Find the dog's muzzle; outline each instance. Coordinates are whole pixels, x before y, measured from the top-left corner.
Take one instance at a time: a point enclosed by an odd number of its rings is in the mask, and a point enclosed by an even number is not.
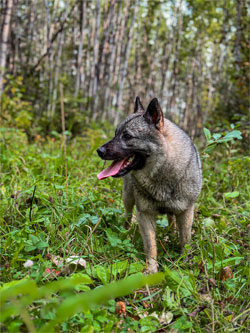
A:
[[[106,150],[104,146],[102,146],[98,148],[97,151],[97,152],[101,159],[102,158],[103,159],[106,153]]]

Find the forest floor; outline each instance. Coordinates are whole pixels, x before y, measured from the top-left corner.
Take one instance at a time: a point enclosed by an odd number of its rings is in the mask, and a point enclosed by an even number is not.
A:
[[[122,180],[110,178],[102,181],[96,179],[104,164],[94,151],[109,138],[101,129],[88,130],[84,136],[67,141],[67,168],[65,169],[64,151],[60,138],[49,138],[45,141],[39,135],[32,144],[27,143],[26,136],[19,131],[1,130],[1,178],[0,185],[1,207],[1,254],[2,332],[42,332],[49,321],[56,332],[246,332],[250,329],[250,275],[249,248],[250,216],[249,159],[235,143],[220,146],[203,160],[203,190],[197,202],[191,243],[182,257],[179,253],[179,244],[177,232],[169,227],[166,217],[160,216],[157,222],[159,270],[164,273],[164,279],[155,285],[140,288],[132,292],[123,292],[123,296],[112,298],[116,293],[111,293],[108,301],[104,304],[96,304],[88,307],[79,301],[77,306],[74,298],[74,310],[64,311],[60,317],[58,307],[74,296],[83,295],[93,290],[99,290],[101,286],[131,276],[141,276],[145,266],[142,241],[135,221],[128,230],[124,227],[123,208],[121,197]],[[73,287],[53,287],[55,282],[73,279],[78,277],[81,282]]]

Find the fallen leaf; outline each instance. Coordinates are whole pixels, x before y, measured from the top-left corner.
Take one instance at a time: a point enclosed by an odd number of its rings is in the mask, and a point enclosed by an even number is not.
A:
[[[172,322],[173,318],[173,313],[171,312],[163,312],[160,317],[160,323],[163,324],[168,324]]]
[[[220,280],[224,281],[228,279],[232,279],[233,278],[233,274],[232,269],[228,266],[224,267],[220,272]]]
[[[171,312],[162,312],[161,315],[158,315],[157,312],[154,312],[149,315],[152,316],[158,319],[161,324],[168,324],[172,321],[173,317],[173,313]]]
[[[58,267],[59,266],[63,266],[64,262],[63,258],[59,257],[61,256],[56,256],[52,255],[51,257],[52,261],[53,264]]]
[[[79,256],[70,256],[70,257],[65,259],[65,262],[69,264],[73,264],[77,266],[78,265],[82,266],[82,267],[86,268],[86,261],[82,258],[77,257]]]
[[[215,279],[211,278],[210,277],[208,281],[210,286],[215,286],[213,287],[217,288],[217,285]]]
[[[77,256],[70,256],[69,258],[65,258],[65,259],[59,256],[56,256],[52,255],[51,257],[52,261],[55,266],[60,267],[72,265],[78,266],[79,265],[85,268],[86,268],[86,261],[84,259]]]

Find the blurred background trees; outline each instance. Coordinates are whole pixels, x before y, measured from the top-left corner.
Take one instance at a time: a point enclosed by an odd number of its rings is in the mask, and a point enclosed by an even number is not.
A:
[[[133,101],[138,94],[146,105],[152,97],[158,97],[166,116],[172,119],[194,137],[201,135],[203,123],[220,124],[247,123],[249,106],[249,20],[246,0],[219,0],[215,1],[193,0],[156,0],[152,1],[126,0],[70,0],[0,0],[1,13],[0,22],[0,94],[1,122],[23,129],[30,138],[39,133],[46,135],[53,130],[61,132],[60,106],[63,98],[65,109],[66,127],[73,135],[78,134],[92,121],[117,123],[133,110]],[[64,93],[60,94],[60,84]]]

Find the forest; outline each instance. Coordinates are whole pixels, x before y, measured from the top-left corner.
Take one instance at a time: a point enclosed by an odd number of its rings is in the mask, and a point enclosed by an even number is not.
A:
[[[249,103],[250,27],[249,8],[245,0],[0,0],[0,227],[1,237],[0,324],[1,332],[245,332],[250,329],[250,191],[249,187],[250,161],[250,120]],[[180,254],[179,235],[166,215],[159,215],[156,222],[159,273],[145,274],[147,267],[142,240],[134,212],[130,226],[126,225],[122,195],[122,178],[97,179],[104,163],[95,151],[113,137],[120,122],[132,115],[137,95],[146,107],[153,98],[158,99],[165,118],[175,123],[191,137],[199,152],[202,164],[202,191],[196,202],[191,242],[185,246],[184,254]]]

